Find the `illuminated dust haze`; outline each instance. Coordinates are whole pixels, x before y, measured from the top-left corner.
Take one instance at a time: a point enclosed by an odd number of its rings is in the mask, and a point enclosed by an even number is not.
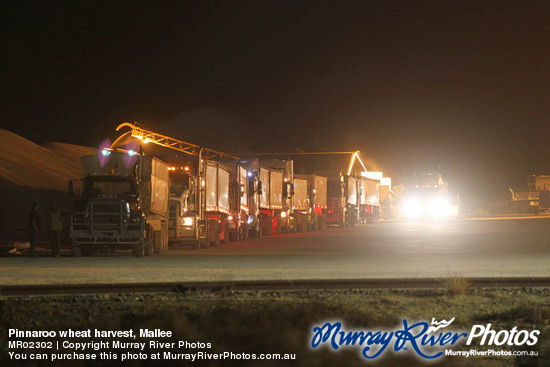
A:
[[[528,173],[550,174],[550,26],[550,1],[227,1],[144,2],[140,1],[2,1],[1,17],[2,87],[0,127],[37,142],[56,141],[97,147],[103,139],[116,139],[115,127],[122,121],[138,121],[153,130],[211,148],[235,153],[361,150],[363,156],[394,179],[394,185],[407,180],[418,169],[439,169],[449,182],[450,191],[473,197],[495,199],[507,195],[507,187],[524,188]]]

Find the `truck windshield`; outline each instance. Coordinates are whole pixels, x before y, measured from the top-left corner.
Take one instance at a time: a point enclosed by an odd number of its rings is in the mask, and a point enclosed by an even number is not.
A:
[[[170,175],[171,181],[170,188],[170,192],[173,194],[180,195],[184,192],[183,191],[190,188],[190,179],[188,173],[183,173],[177,172],[173,174],[171,173]]]
[[[414,178],[414,184],[418,187],[434,187],[441,184],[441,178],[440,174],[429,172],[423,172],[425,173],[416,174]]]
[[[86,196],[109,195],[122,195],[120,196],[136,195],[136,186],[133,180],[129,179],[116,179],[112,177],[107,177],[101,178],[97,177],[92,179],[86,180],[84,188],[84,192]]]

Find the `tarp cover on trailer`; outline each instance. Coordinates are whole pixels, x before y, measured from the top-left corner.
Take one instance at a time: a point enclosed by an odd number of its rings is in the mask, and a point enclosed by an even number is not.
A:
[[[218,167],[218,210],[224,212],[229,212],[229,172],[221,167]]]
[[[207,165],[206,170],[206,210],[211,211],[215,211],[217,208],[217,167],[214,165]]]
[[[229,212],[229,171],[217,163],[215,162],[207,162],[206,169],[206,210],[209,211]]]
[[[380,181],[378,180],[361,177],[361,195],[360,204],[377,206],[380,205]]]
[[[327,206],[327,178],[322,176],[319,176],[315,175],[314,177],[315,199],[315,205],[318,206],[326,208]]]
[[[348,193],[347,202],[352,205],[357,205],[357,180],[356,178],[351,176],[347,176],[347,183]]]
[[[149,193],[150,201],[149,210],[152,212],[163,215],[168,213],[169,193],[169,180],[168,165],[158,159],[154,158],[150,161],[151,167],[151,171],[152,173],[150,177],[151,183],[151,192]]]
[[[282,209],[282,200],[283,178],[283,172],[281,171],[271,170],[270,179],[270,185],[271,189],[270,194],[270,209]]]
[[[308,210],[307,193],[307,180],[294,178],[294,205],[295,209],[302,210]]]
[[[269,170],[264,168],[260,168],[260,179],[262,186],[262,192],[260,196],[260,206],[261,208],[270,209],[269,202],[269,193],[270,185],[269,174]]]
[[[104,175],[113,174],[119,176],[133,176],[134,172],[134,168],[140,157],[138,155],[130,156],[125,152],[116,151],[112,151],[106,156],[101,154],[84,156],[82,158],[82,164],[81,177],[85,177],[89,175]],[[151,173],[151,156],[142,156],[143,164],[142,170],[144,170],[143,175],[148,177]]]

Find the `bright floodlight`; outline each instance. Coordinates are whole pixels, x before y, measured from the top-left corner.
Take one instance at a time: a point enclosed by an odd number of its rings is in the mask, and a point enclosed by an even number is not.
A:
[[[194,218],[192,217],[187,217],[183,218],[183,225],[186,226],[192,226],[194,221]]]
[[[133,150],[128,150],[128,154],[129,156],[133,156],[137,155],[137,152]]]
[[[111,151],[107,149],[103,149],[101,152],[102,155],[105,156],[109,156],[111,153]]]

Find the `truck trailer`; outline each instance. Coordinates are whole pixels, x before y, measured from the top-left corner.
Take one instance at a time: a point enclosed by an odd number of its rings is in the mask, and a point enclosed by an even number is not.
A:
[[[528,175],[528,193],[526,193],[530,199],[529,202],[530,211],[537,215],[541,214],[541,213],[550,211],[550,175]]]
[[[294,175],[294,211],[296,219],[296,227],[298,231],[317,230],[326,228],[327,224],[327,178],[319,175],[311,174],[307,175]]]
[[[105,148],[97,155],[82,156],[81,179],[77,182],[73,180],[69,181],[69,192],[79,197],[74,201],[74,209],[71,218],[70,235],[72,242],[72,256],[79,256],[84,252],[96,253],[100,251],[133,250],[134,255],[138,257],[154,253],[166,253],[168,244],[168,208],[170,183],[167,164],[152,156],[145,156],[131,150],[115,150]]]
[[[362,177],[356,182],[359,186],[357,191],[359,196],[359,223],[365,224],[366,223],[378,223],[380,218],[380,201],[381,189],[380,180],[366,177]]]
[[[260,212],[260,219],[262,226],[262,235],[270,235],[281,232],[295,232],[295,226],[293,200],[294,189],[292,183],[294,179],[293,174],[293,160],[264,159],[266,160],[260,160],[259,175],[259,179],[261,183],[260,198],[259,204]]]

